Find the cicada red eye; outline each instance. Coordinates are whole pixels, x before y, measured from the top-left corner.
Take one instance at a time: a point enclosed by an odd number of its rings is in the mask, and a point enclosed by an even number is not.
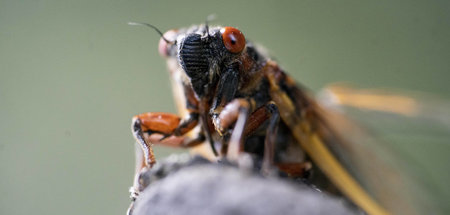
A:
[[[233,53],[238,53],[242,51],[245,47],[246,42],[245,39],[244,34],[243,36],[242,32],[235,28],[231,27],[226,27],[222,28],[220,32],[221,32],[224,45],[227,49],[229,51]]]

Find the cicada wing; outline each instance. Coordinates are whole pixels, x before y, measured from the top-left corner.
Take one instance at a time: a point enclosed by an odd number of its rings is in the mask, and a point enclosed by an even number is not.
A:
[[[350,172],[373,197],[389,211],[395,214],[440,214],[447,210],[449,196],[447,183],[450,179],[448,171],[449,158],[447,157],[450,149],[450,103],[442,100],[414,93],[391,93],[391,91],[375,90],[359,90],[340,85],[334,85],[324,90],[320,96],[321,114],[325,121],[325,126],[329,128],[335,137],[326,139],[327,145]],[[434,166],[429,159],[436,161]]]
[[[409,133],[418,131],[422,134],[429,136],[442,135],[447,138],[450,130],[450,100],[445,99],[423,93],[390,89],[358,89],[342,84],[335,84],[324,89],[319,95],[319,101],[328,108],[342,112],[346,114],[352,114],[360,120],[374,123],[374,127],[379,127],[375,123],[379,123],[384,126],[388,126],[385,133]],[[409,126],[405,126],[405,122],[411,122],[415,127]]]

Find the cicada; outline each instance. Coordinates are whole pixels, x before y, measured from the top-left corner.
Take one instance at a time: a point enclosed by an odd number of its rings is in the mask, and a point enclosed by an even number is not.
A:
[[[261,160],[261,172],[269,172],[274,168],[291,177],[298,177],[327,192],[344,196],[368,214],[419,214],[432,210],[424,201],[418,202],[413,196],[426,194],[412,192],[410,180],[398,171],[397,167],[379,155],[375,140],[364,134],[364,130],[351,121],[339,114],[324,107],[289,75],[258,46],[246,39],[241,31],[233,27],[197,25],[191,27],[172,30],[160,35],[159,52],[167,61],[176,101],[180,115],[158,112],[153,112],[136,115],[132,121],[132,132],[139,146],[137,171],[143,168],[150,168],[156,163],[151,145],[157,144],[181,147],[190,147],[206,144],[217,159],[237,160],[241,154],[249,154]],[[334,97],[349,95],[334,89]]]

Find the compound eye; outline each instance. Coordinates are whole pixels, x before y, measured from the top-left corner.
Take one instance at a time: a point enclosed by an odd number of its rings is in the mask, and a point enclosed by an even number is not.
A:
[[[244,34],[243,36],[242,32],[235,28],[231,27],[225,27],[220,30],[220,32],[221,32],[224,45],[227,49],[229,51],[232,53],[238,53],[242,51],[245,47],[246,42],[245,39]]]

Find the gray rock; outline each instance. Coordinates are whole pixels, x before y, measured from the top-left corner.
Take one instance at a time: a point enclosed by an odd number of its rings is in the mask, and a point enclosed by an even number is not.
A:
[[[224,215],[257,214],[265,215],[274,214],[307,214],[311,215],[322,214],[356,214],[359,212],[349,207],[345,200],[330,196],[302,184],[294,183],[288,180],[275,177],[264,177],[251,171],[240,169],[231,165],[202,162],[190,162],[184,165],[176,165],[170,161],[144,174],[147,179],[146,187],[136,200],[134,206],[133,215],[188,215],[192,214],[203,215],[220,214]]]

